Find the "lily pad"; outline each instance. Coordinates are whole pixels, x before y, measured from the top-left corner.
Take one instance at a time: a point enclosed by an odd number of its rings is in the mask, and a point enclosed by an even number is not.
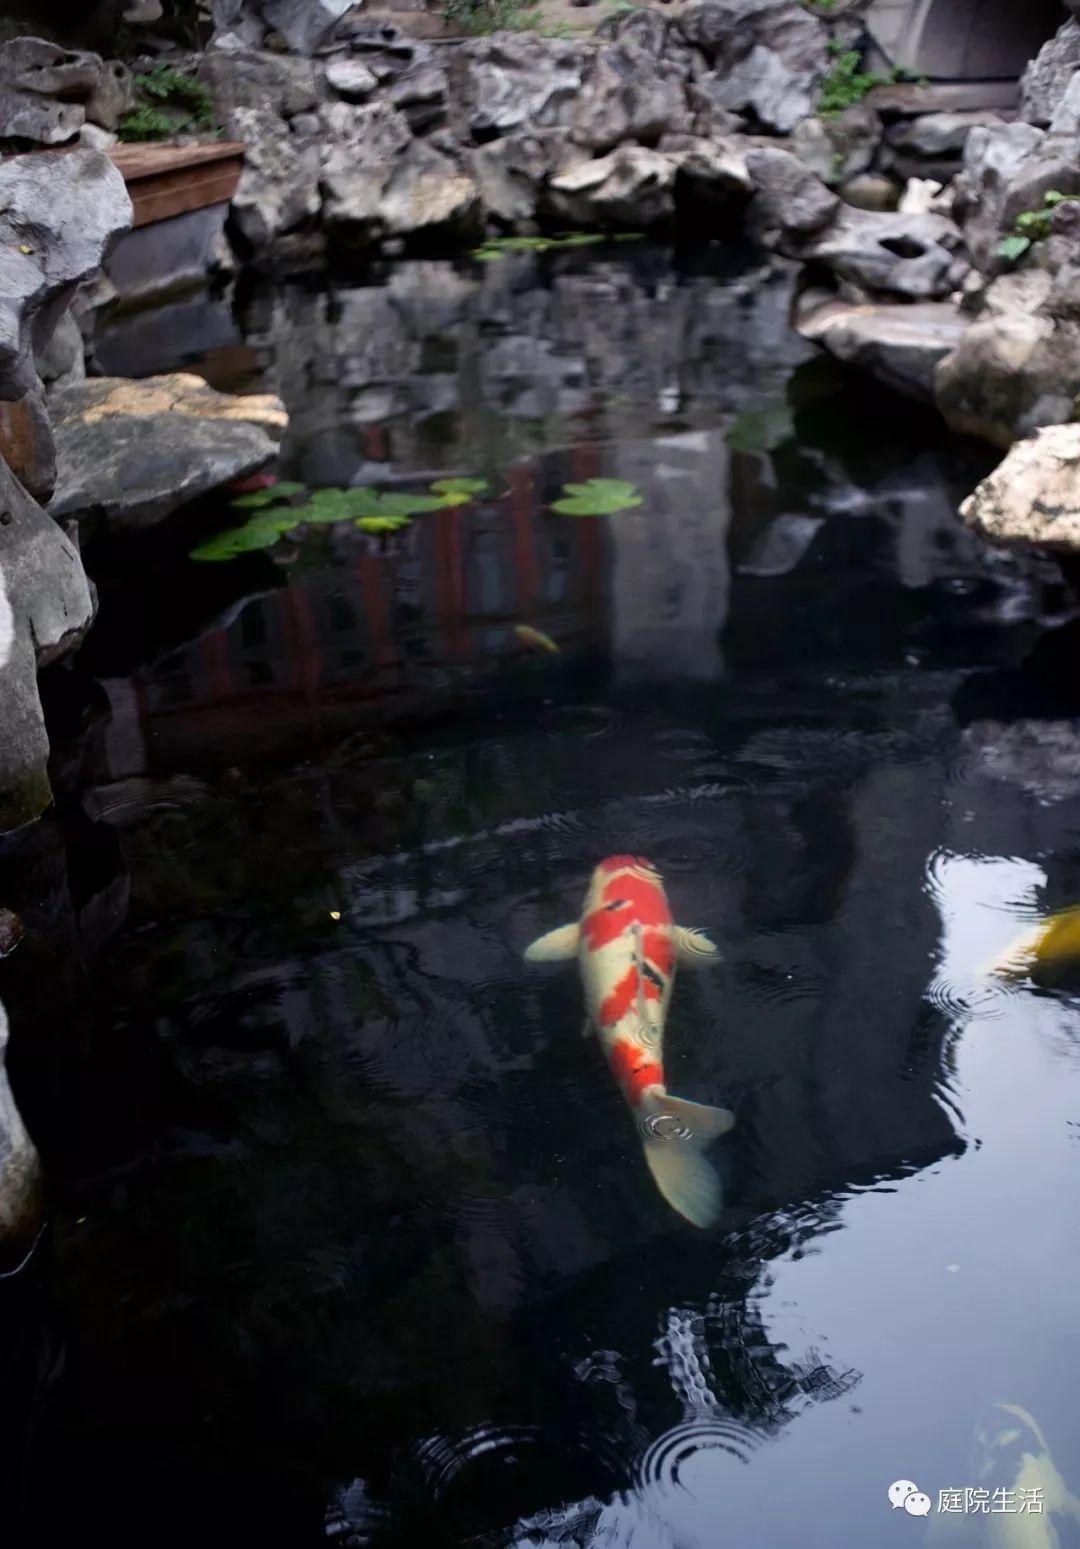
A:
[[[621,479],[593,478],[584,483],[567,483],[564,487],[564,497],[552,503],[552,510],[564,515],[579,516],[611,515],[643,504],[643,498],[633,483]]]
[[[209,562],[227,561],[237,557],[241,554],[271,547],[278,541],[285,529],[275,524],[250,523],[242,527],[230,529],[214,535],[195,547],[190,556],[193,560]]]
[[[486,262],[494,261],[512,253],[537,252],[594,245],[606,241],[604,233],[577,232],[550,236],[518,236],[488,239],[483,245],[473,251],[473,257]]]
[[[282,481],[270,486],[235,498],[231,503],[236,509],[260,509],[298,494],[306,493],[307,487],[300,483]]]
[[[354,525],[359,529],[368,533],[388,533],[397,531],[409,525],[410,517],[399,515],[375,515],[359,518]]]
[[[460,477],[436,480],[429,487],[436,495],[463,495],[467,497],[486,492],[490,486],[486,479],[473,477]]]
[[[1011,235],[1002,239],[998,244],[996,250],[998,256],[1013,262],[1020,258],[1032,245],[1031,239],[1022,235]]]

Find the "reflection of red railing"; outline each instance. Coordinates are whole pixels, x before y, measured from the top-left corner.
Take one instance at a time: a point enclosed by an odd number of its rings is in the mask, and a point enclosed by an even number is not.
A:
[[[509,471],[507,505],[493,521],[463,507],[436,512],[414,526],[407,551],[362,552],[350,566],[335,566],[298,577],[288,589],[253,598],[229,623],[171,657],[167,671],[147,673],[141,683],[140,719],[144,734],[169,722],[171,737],[199,736],[226,745],[255,738],[275,727],[318,740],[335,712],[439,692],[446,678],[425,680],[431,665],[457,669],[469,683],[494,676],[501,658],[522,652],[512,626],[522,620],[542,628],[566,649],[598,638],[605,628],[604,527],[592,521],[548,521],[539,516],[535,467],[523,464]],[[600,449],[584,447],[570,454],[568,474],[577,480],[590,477],[601,469]],[[485,543],[486,564],[478,568],[476,552]]]

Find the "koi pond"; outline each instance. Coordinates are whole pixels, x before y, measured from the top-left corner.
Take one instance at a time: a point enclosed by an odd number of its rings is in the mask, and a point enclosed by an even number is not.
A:
[[[281,392],[291,413],[281,477],[323,517],[233,545],[220,539],[268,507],[220,505],[88,558],[101,615],[83,651],[46,679],[59,802],[48,818],[0,848],[0,894],[27,932],[0,970],[13,1087],[46,1169],[49,1224],[28,1270],[0,1284],[3,1540],[24,1549],[59,1543],[622,1549],[1079,1545],[1080,975],[992,977],[986,966],[1041,915],[1080,899],[1080,608],[1055,563],[990,551],[954,515],[994,454],[948,438],[936,419],[837,371],[789,331],[793,273],[750,252],[641,245],[390,263],[347,281],[267,279],[116,320],[97,347],[106,371],[199,370],[218,387]],[[649,1178],[636,1125],[594,1039],[582,1039],[583,991],[574,964],[525,964],[528,943],[578,916],[592,867],[609,854],[647,857],[661,873],[676,924],[707,931],[723,960],[676,978],[663,1045],[669,1090],[736,1116],[708,1153],[724,1187],[720,1217],[703,1230],[678,1217]],[[600,480],[609,515],[586,508]]]

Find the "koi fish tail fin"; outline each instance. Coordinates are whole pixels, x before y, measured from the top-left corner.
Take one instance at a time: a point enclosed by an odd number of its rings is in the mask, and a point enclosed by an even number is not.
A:
[[[719,1174],[702,1152],[711,1141],[730,1130],[735,1119],[728,1110],[712,1107],[664,1094],[646,1099],[646,1111],[641,1127],[645,1159],[660,1193],[676,1212],[693,1225],[704,1228],[714,1224],[722,1208],[722,1190]]]
[[[1048,928],[1045,920],[1013,939],[993,960],[981,966],[980,975],[1012,979],[1024,977],[1036,961]]]

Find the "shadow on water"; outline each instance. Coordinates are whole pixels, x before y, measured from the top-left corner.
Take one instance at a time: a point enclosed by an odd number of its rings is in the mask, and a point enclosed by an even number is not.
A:
[[[858,1496],[803,1524],[795,1501],[820,1476],[824,1412],[876,1473],[901,1472],[856,1431],[865,1384],[903,1433],[916,1423],[910,1402],[877,1399],[880,1374],[902,1386],[898,1362],[878,1362],[861,1319],[799,1310],[771,1288],[847,1253],[829,1292],[839,1301],[862,1275],[870,1283],[881,1245],[859,1249],[864,1208],[906,1210],[914,1188],[976,1162],[956,1040],[970,1009],[939,964],[943,904],[930,858],[968,836],[996,855],[1046,852],[1062,837],[1023,785],[974,757],[956,720],[967,696],[990,716],[1048,624],[1067,623],[1072,598],[1054,567],[984,550],[957,525],[955,503],[984,469],[926,418],[825,368],[786,328],[792,275],[746,256],[643,248],[479,265],[404,262],[363,284],[258,286],[227,305],[120,321],[99,347],[111,371],[203,364],[222,383],[280,391],[292,416],[283,472],[310,483],[421,486],[433,477],[482,474],[492,490],[478,503],[421,518],[385,540],[329,529],[229,564],[198,565],[187,558],[192,527],[93,556],[102,617],[73,666],[51,673],[57,812],[0,850],[0,894],[28,928],[21,951],[3,964],[0,992],[13,1013],[12,1077],[47,1166],[50,1235],[33,1276],[8,1289],[20,1543],[54,1542],[68,1511],[53,1482],[62,1476],[83,1528],[159,1543],[210,1530],[220,1542],[698,1545],[761,1494],[759,1543],[874,1541],[877,1509]],[[522,947],[578,911],[588,868],[612,851],[647,853],[662,869],[677,918],[710,927],[725,963],[712,975],[686,975],[675,989],[668,1081],[681,1094],[734,1106],[739,1122],[720,1150],[728,1207],[716,1234],[696,1234],[666,1212],[597,1052],[579,1039],[580,993],[572,974],[524,970]],[[565,482],[599,475],[635,482],[643,505],[609,519],[561,519],[549,509]],[[938,1292],[912,1290],[909,1305],[953,1328]],[[514,631],[524,621],[551,635],[559,655],[536,654]],[[944,1400],[933,1429],[966,1423],[967,1394]]]

